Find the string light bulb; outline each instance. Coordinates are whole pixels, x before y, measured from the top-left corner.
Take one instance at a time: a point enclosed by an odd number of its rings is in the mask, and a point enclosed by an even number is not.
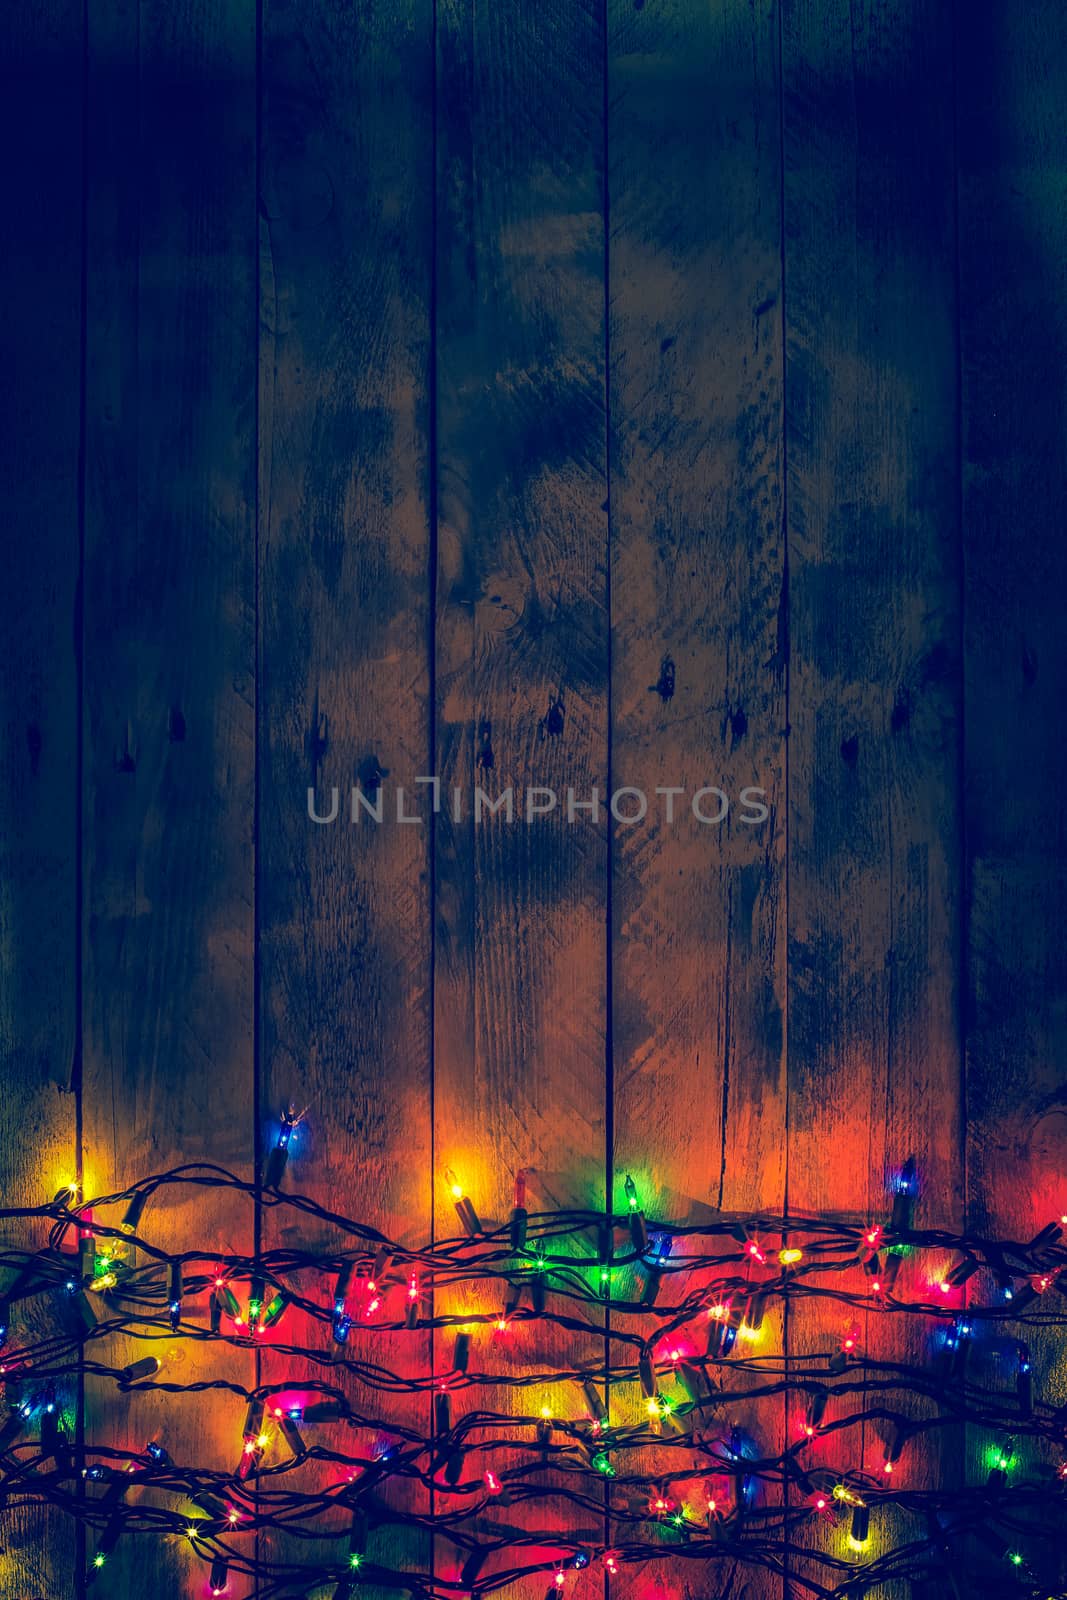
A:
[[[465,1231],[472,1236],[481,1232],[481,1224],[472,1202],[466,1195],[453,1170],[449,1167],[445,1169],[445,1178],[450,1190],[457,1215]]]

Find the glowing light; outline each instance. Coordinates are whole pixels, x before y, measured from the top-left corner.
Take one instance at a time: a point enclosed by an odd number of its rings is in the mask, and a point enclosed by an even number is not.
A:
[[[1023,1564],[1023,1556],[1017,1552],[1011,1552],[1008,1558],[1012,1565],[1018,1567]]]
[[[720,1320],[724,1320],[728,1313],[728,1308],[726,1304],[722,1303],[716,1303],[709,1307],[707,1315],[709,1319]]]
[[[491,1494],[497,1494],[501,1492],[502,1486],[498,1477],[491,1471],[487,1470],[483,1476],[483,1481],[487,1490]]]
[[[449,1186],[454,1200],[461,1200],[464,1195],[464,1191],[455,1174],[451,1168],[446,1168],[445,1173],[445,1179]]]
[[[764,1264],[766,1260],[766,1256],[757,1241],[750,1241],[745,1249],[750,1259],[760,1264]]]
[[[349,1557],[349,1566],[351,1570],[358,1570],[362,1563],[362,1556],[357,1553],[352,1553]]]
[[[94,1568],[99,1569],[104,1566],[106,1557],[103,1553],[97,1553],[93,1559],[93,1564]]]
[[[639,1208],[639,1202],[634,1181],[630,1174],[626,1174],[624,1181],[624,1189],[628,1205],[629,1211],[637,1211]]]
[[[786,1248],[780,1251],[778,1259],[783,1266],[787,1266],[795,1264],[803,1259],[803,1250],[795,1248]]]

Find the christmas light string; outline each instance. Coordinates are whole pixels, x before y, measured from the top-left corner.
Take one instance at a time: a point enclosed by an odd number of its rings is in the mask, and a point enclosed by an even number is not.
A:
[[[738,1594],[737,1573],[787,1575],[791,1593],[844,1600],[875,1594],[1008,1594],[1059,1600],[1067,1513],[1067,1410],[1044,1400],[1030,1350],[1067,1327],[1067,1218],[1020,1242],[916,1226],[917,1178],[910,1162],[898,1177],[881,1222],[757,1214],[682,1225],[647,1218],[634,1179],[625,1177],[622,1213],[529,1209],[529,1172],[518,1173],[511,1218],[486,1224],[453,1172],[445,1174],[461,1231],[416,1250],[283,1187],[297,1116],[284,1114],[258,1184],[209,1165],[184,1166],[91,1201],[68,1189],[41,1207],[0,1210],[4,1223],[49,1223],[46,1249],[0,1251],[0,1368],[7,1410],[0,1424],[0,1495],[5,1509],[50,1503],[84,1523],[92,1588],[122,1539],[180,1539],[203,1565],[209,1594],[228,1594],[235,1577],[252,1579],[259,1600],[301,1595],[347,1600],[364,1584],[405,1590],[421,1600],[484,1595],[528,1579],[533,1600],[568,1600],[587,1569],[609,1580],[635,1564],[683,1563],[703,1592]],[[172,1460],[165,1436],[121,1447],[77,1439],[68,1417],[79,1385],[90,1380],[125,1393],[201,1394],[233,1410],[234,1462],[221,1470]],[[151,1206],[218,1190],[338,1236],[334,1251],[265,1248],[252,1255],[164,1251],[151,1241]],[[168,1358],[183,1346],[264,1351],[293,1375],[251,1389],[221,1374],[183,1375]],[[908,1466],[930,1445],[958,1451],[964,1430],[989,1450],[977,1481],[908,1487]],[[816,1307],[821,1334],[808,1353],[766,1349],[782,1308],[798,1318]],[[885,1360],[868,1349],[863,1328],[918,1329],[922,1360]],[[373,1553],[376,1528],[410,1531],[412,1570],[384,1565]],[[538,1332],[571,1336],[582,1357],[564,1368],[539,1363]],[[418,1339],[413,1374],[393,1371],[394,1340],[436,1331],[432,1361]],[[45,1335],[20,1327],[22,1308],[43,1299],[50,1311]],[[405,1397],[401,1415],[386,1421],[361,1395]],[[503,1359],[499,1339],[523,1339],[521,1371]],[[138,1353],[118,1366],[108,1351],[132,1337]],[[475,1309],[441,1313],[439,1301],[460,1295]]]

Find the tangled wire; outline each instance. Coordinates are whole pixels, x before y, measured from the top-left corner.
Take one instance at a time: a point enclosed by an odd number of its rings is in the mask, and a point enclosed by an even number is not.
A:
[[[873,1594],[1055,1597],[1063,1589],[1067,1410],[1042,1397],[1067,1325],[1067,1251],[1058,1222],[1025,1243],[915,1227],[915,1170],[904,1168],[882,1224],[781,1216],[720,1217],[698,1226],[649,1221],[628,1178],[626,1212],[527,1212],[521,1174],[513,1214],[503,1225],[484,1225],[457,1183],[452,1189],[460,1232],[415,1250],[280,1186],[294,1120],[289,1116],[256,1184],[212,1166],[185,1166],[91,1201],[65,1190],[46,1207],[0,1210],[7,1231],[48,1223],[47,1247],[1,1251],[0,1344],[7,1413],[0,1427],[2,1508],[59,1507],[84,1527],[90,1587],[122,1539],[180,1540],[216,1595],[246,1576],[258,1600],[299,1596],[345,1600],[367,1583],[429,1600],[485,1595],[528,1578],[538,1599],[562,1600],[590,1568],[595,1585],[636,1564],[732,1600],[769,1589],[838,1600]],[[257,1248],[246,1255],[161,1250],[145,1225],[171,1201],[226,1190],[328,1242],[313,1250]],[[173,1460],[164,1437],[132,1450],[109,1444],[108,1407],[124,1393],[202,1395],[199,1405],[233,1413],[234,1459],[203,1467]],[[224,1348],[253,1353],[246,1387],[211,1365]],[[176,1348],[201,1347],[192,1377],[166,1358]]]

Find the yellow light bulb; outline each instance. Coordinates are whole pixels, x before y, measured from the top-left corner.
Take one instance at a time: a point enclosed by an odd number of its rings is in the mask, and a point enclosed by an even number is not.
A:
[[[803,1251],[795,1247],[782,1249],[779,1253],[779,1260],[781,1264],[786,1266],[794,1264],[803,1259]]]

